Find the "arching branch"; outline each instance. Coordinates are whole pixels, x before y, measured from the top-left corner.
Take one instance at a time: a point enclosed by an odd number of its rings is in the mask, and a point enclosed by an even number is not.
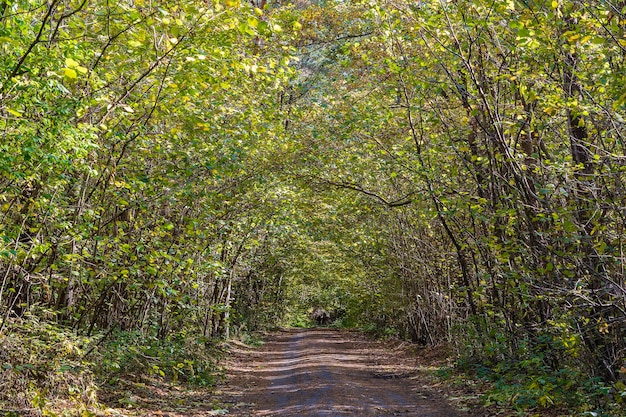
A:
[[[416,193],[414,192],[409,193],[399,198],[391,201],[385,198],[374,192],[365,189],[360,185],[352,183],[342,182],[336,182],[324,180],[322,183],[338,188],[342,188],[356,191],[371,197],[388,207],[399,207],[408,205],[412,203],[411,196]]]

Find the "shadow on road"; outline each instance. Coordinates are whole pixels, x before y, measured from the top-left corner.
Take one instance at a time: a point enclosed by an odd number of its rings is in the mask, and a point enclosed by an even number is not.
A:
[[[362,417],[411,416],[428,417],[455,417],[465,415],[452,410],[443,399],[423,388],[419,380],[419,372],[402,361],[394,361],[393,352],[380,343],[369,340],[358,333],[330,329],[283,330],[270,336],[262,348],[246,352],[238,351],[238,361],[231,366],[230,390],[234,403],[248,404],[248,407],[235,407],[232,415],[240,416],[313,417],[357,416]]]

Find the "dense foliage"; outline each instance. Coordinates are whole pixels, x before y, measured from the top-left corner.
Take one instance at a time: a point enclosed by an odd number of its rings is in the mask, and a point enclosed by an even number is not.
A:
[[[381,206],[370,219],[382,233],[381,252],[388,270],[372,282],[380,282],[378,303],[367,303],[363,311],[369,320],[423,343],[454,342],[464,357],[464,362],[505,387],[495,397],[521,408],[557,405],[572,409],[580,407],[589,411],[612,398],[621,403],[624,397],[626,297],[623,266],[624,52],[624,4],[608,2],[429,2],[366,2],[337,5],[331,14],[324,6],[306,11],[316,24],[306,25],[300,42],[304,72],[315,73],[300,88],[307,93],[302,109],[308,113],[298,134],[311,139],[317,148],[332,147],[332,156],[323,153],[313,156],[319,168],[309,174],[317,182],[358,194]]]
[[[47,373],[83,375],[56,385],[56,391],[92,393],[92,373],[147,372],[200,385],[213,383],[213,341],[276,324],[307,324],[307,309],[326,307],[344,326],[359,326],[426,344],[451,343],[468,371],[493,381],[496,390],[487,400],[525,408],[554,406],[600,414],[621,406],[626,396],[626,290],[624,266],[626,4],[620,1],[306,1],[0,0],[0,348],[1,381],[0,401],[37,402],[51,387],[27,382]],[[66,346],[66,361],[54,362],[58,346]],[[46,354],[31,347],[53,345]]]

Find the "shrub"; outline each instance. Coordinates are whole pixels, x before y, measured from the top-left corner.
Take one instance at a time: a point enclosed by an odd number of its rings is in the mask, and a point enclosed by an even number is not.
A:
[[[90,363],[82,358],[92,339],[77,336],[69,330],[55,325],[48,321],[41,320],[36,316],[49,316],[51,312],[38,312],[37,315],[28,313],[22,318],[14,318],[8,319],[0,336],[0,404],[4,408],[17,408],[32,407],[43,409],[48,401],[59,399],[72,399],[83,404],[92,405],[96,404],[96,388]]]
[[[162,340],[154,336],[135,331],[120,331],[112,334],[102,346],[96,372],[109,383],[115,383],[118,378],[147,375],[154,375],[174,381],[200,386],[209,386],[214,384],[219,373],[217,362],[220,352],[216,347],[211,345],[208,339],[201,337],[190,337],[183,333],[172,336]]]

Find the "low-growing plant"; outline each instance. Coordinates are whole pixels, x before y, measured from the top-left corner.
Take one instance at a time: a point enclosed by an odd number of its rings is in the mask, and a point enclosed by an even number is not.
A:
[[[91,369],[92,364],[84,359],[84,354],[92,342],[90,338],[78,336],[70,330],[54,324],[49,320],[40,320],[39,318],[53,313],[39,311],[26,313],[23,318],[9,318],[5,323],[3,331],[0,335],[0,408],[36,408],[42,410],[47,409],[48,403],[57,400],[68,400],[89,407],[97,405],[95,378]]]
[[[178,382],[199,386],[209,386],[214,384],[219,374],[217,359],[220,353],[217,347],[213,346],[208,339],[201,337],[192,337],[182,332],[162,340],[152,335],[148,335],[135,331],[120,331],[112,334],[103,345],[99,353],[101,357],[96,370],[98,375],[109,383],[115,383],[117,379],[124,377],[140,377],[144,375],[152,375]]]
[[[481,355],[462,355],[457,362],[457,369],[474,377],[489,381],[491,389],[483,396],[483,401],[486,406],[495,405],[523,412],[552,408],[604,417],[623,416],[619,410],[624,399],[620,392],[621,382],[609,386],[598,377],[588,377],[575,362],[578,357],[576,342],[565,334],[552,331],[539,334],[532,340],[526,339],[516,341],[517,350],[511,351],[505,347],[514,345],[506,340],[503,334],[486,341]],[[448,369],[438,373],[441,378],[451,377]]]

